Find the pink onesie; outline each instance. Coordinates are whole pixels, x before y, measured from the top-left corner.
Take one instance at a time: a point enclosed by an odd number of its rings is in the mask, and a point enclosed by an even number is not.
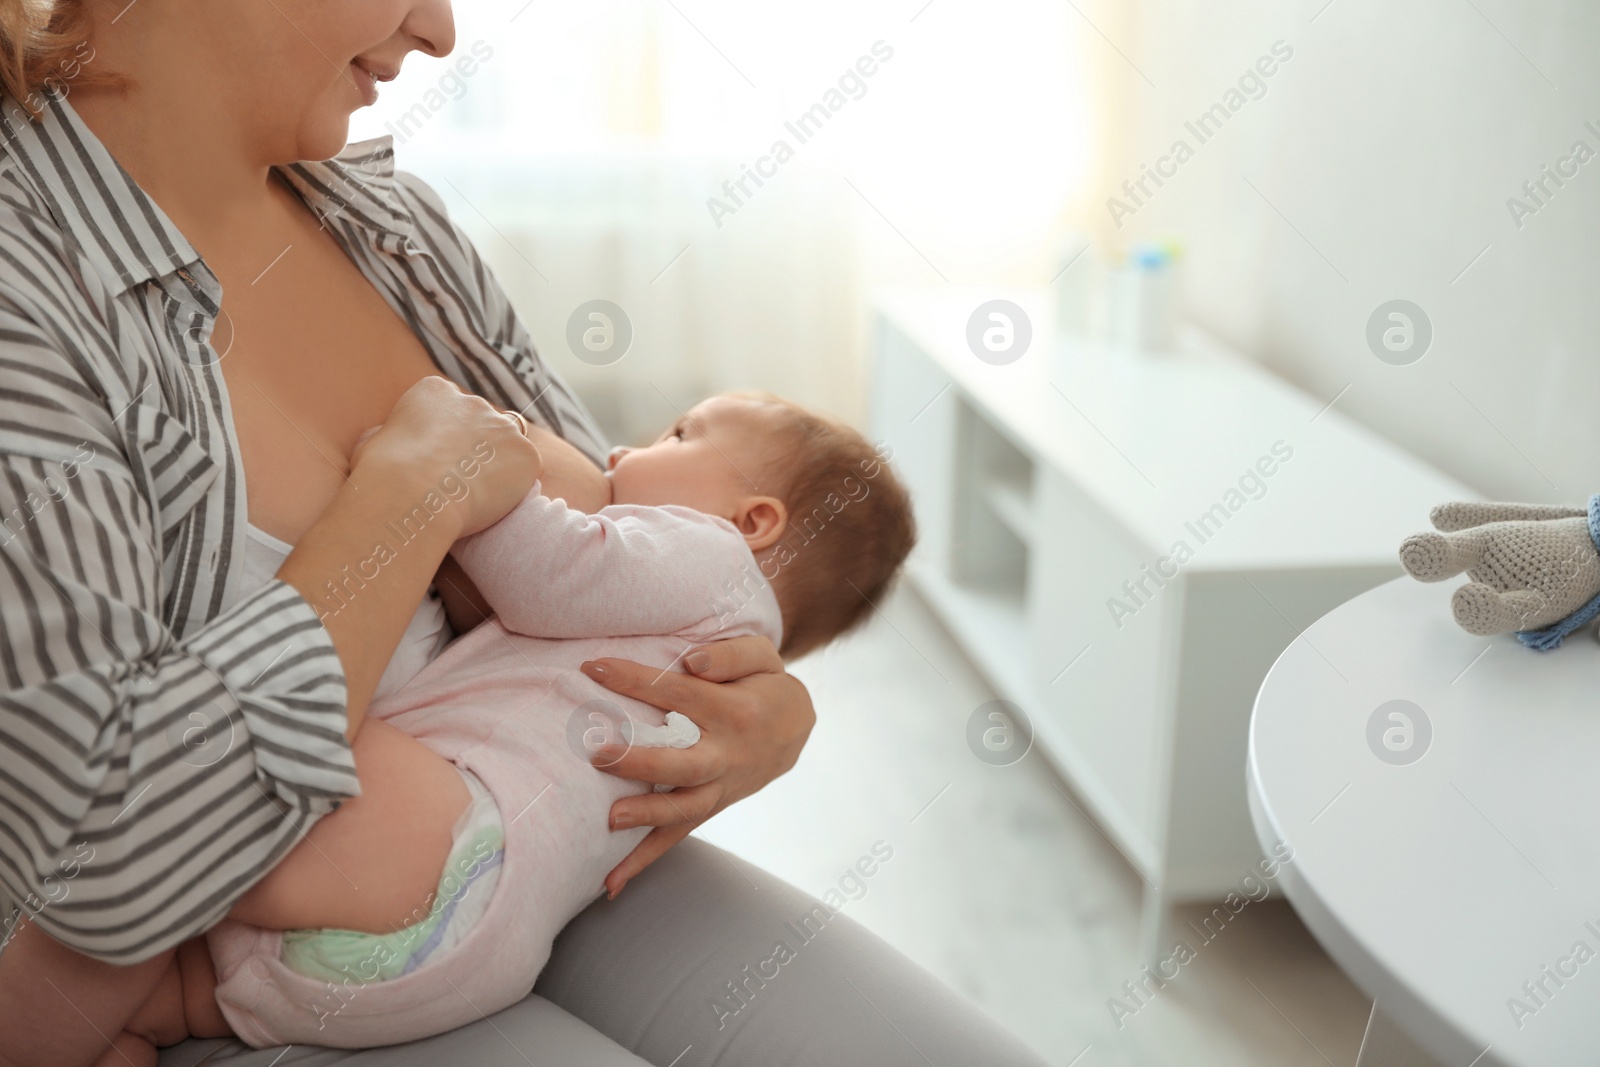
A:
[[[650,788],[591,767],[576,740],[599,714],[659,726],[665,717],[658,709],[608,691],[580,672],[579,663],[604,655],[678,670],[685,650],[708,641],[753,633],[781,641],[780,606],[733,524],[688,508],[617,505],[590,516],[539,495],[537,488],[497,525],[457,544],[453,553],[499,615],[454,642],[404,687],[369,710],[481,778],[496,803],[505,832],[504,865],[484,914],[456,947],[408,974],[385,981],[339,987],[298,974],[280,960],[281,933],[226,920],[207,935],[218,976],[217,1002],[239,1038],[256,1048],[297,1043],[356,1048],[405,1042],[453,1029],[512,1004],[530,993],[560,929],[601,893],[603,878],[649,832],[647,827],[611,832],[607,813],[615,800]]]

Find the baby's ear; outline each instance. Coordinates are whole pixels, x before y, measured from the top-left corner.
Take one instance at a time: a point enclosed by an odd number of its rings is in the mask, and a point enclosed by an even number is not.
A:
[[[786,505],[777,498],[769,496],[749,496],[741,501],[732,519],[734,525],[744,537],[751,550],[757,552],[769,547],[780,539],[787,525],[788,519]]]

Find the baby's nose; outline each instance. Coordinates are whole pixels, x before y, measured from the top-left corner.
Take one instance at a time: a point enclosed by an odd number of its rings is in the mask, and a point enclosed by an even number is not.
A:
[[[625,446],[617,446],[611,450],[608,456],[608,469],[614,469],[622,457],[629,453],[631,449]]]

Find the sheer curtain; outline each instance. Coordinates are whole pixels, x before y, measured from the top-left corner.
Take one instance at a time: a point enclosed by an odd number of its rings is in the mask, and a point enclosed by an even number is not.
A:
[[[457,4],[458,45],[446,61],[412,55],[402,76],[353,121],[352,138],[393,133],[400,166],[428,179],[474,238],[520,309],[537,342],[621,440],[652,432],[707,391],[764,387],[851,419],[861,413],[870,286],[886,281],[936,285],[1043,284],[1049,280],[1065,213],[1085,195],[1093,135],[1079,50],[1085,27],[1072,7],[1047,0],[864,2],[736,3],[726,0],[475,0]],[[567,342],[568,320],[579,306],[597,298],[619,305],[634,328],[631,346],[615,363],[579,359]]]

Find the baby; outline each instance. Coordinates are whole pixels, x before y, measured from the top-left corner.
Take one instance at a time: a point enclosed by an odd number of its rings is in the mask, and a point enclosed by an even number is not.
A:
[[[610,831],[607,814],[616,799],[649,791],[649,786],[596,770],[590,757],[601,744],[691,746],[699,733],[690,720],[605,690],[577,668],[598,656],[621,657],[670,669],[696,644],[749,634],[767,636],[788,659],[816,649],[864,619],[891,583],[916,537],[909,500],[880,453],[854,431],[771,396],[733,393],[701,402],[649,447],[614,452],[603,477],[556,438],[535,434],[546,464],[542,484],[498,524],[455,545],[456,581],[442,568],[440,586],[456,616],[487,607],[497,616],[463,636],[398,691],[371,706],[369,718],[396,726],[457,766],[471,799],[459,819],[437,891],[409,924],[386,934],[309,928],[296,914],[295,859],[313,843],[302,843],[270,876],[276,931],[227,919],[206,935],[216,978],[215,1004],[229,1029],[255,1048],[289,1043],[361,1048],[414,1040],[469,1023],[528,995],[561,928],[601,893],[603,879],[650,830]],[[189,1021],[136,1019],[129,1031],[172,1036],[220,1031],[208,1003],[197,1013],[191,978],[205,967],[183,968]],[[343,808],[319,822],[319,829],[346,816]]]

